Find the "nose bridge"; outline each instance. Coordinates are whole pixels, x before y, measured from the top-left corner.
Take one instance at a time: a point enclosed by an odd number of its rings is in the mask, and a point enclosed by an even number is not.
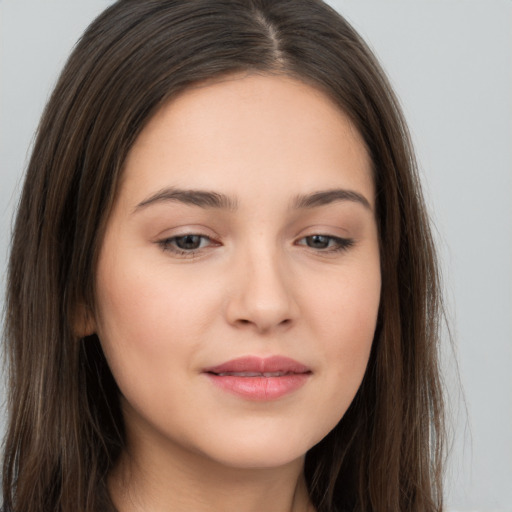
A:
[[[251,325],[259,331],[268,331],[277,326],[289,324],[294,318],[297,310],[291,281],[288,275],[290,269],[287,267],[284,253],[275,242],[264,242],[261,238],[245,245],[238,252],[234,277],[234,292],[231,296],[228,312],[230,322],[239,325]]]

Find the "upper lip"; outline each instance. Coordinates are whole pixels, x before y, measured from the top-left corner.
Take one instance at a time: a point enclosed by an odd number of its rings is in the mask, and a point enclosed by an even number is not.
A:
[[[243,373],[262,374],[270,373],[287,374],[294,373],[298,374],[311,373],[310,368],[288,357],[280,356],[261,357],[253,356],[245,356],[228,361],[216,366],[206,368],[202,371],[206,373],[219,374]]]

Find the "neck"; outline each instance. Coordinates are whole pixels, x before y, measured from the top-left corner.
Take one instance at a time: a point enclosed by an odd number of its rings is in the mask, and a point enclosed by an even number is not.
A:
[[[196,512],[281,512],[312,512],[303,473],[304,458],[293,461],[283,466],[268,468],[233,468],[194,453],[187,452],[180,447],[176,447],[172,450],[156,451],[146,450],[128,450],[122,455],[118,464],[110,477],[109,486],[111,495],[118,512]]]

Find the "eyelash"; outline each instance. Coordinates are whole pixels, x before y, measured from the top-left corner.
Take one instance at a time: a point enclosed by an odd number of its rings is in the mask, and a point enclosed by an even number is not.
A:
[[[167,238],[157,242],[164,252],[170,252],[178,256],[194,258],[205,246],[202,246],[202,242],[205,241],[212,246],[216,246],[220,245],[207,236],[193,233],[188,233],[183,235]],[[317,252],[321,253],[332,254],[346,251],[354,245],[354,240],[349,238],[343,238],[330,235],[314,234],[299,239],[295,244],[305,246]],[[196,248],[185,249],[177,246],[178,241],[183,239],[192,238],[199,239],[200,246]],[[308,245],[308,241],[312,242],[313,238],[322,239],[328,244],[323,248],[316,248]],[[305,241],[304,244],[299,242]]]
[[[318,251],[324,253],[336,253],[348,250],[348,249],[354,245],[354,240],[349,238],[343,238],[330,235],[314,234],[300,239],[297,243],[298,245],[306,245],[310,248]],[[298,243],[304,240],[310,240],[315,238],[322,239],[326,239],[328,246],[325,248],[315,248],[310,246],[306,244],[302,244]]]

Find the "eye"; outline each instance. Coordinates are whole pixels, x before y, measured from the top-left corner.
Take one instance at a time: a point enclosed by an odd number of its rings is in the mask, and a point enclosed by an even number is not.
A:
[[[208,239],[204,236],[191,234],[188,234],[183,236],[175,237],[171,239],[179,249],[184,250],[196,250],[200,248]]]
[[[354,244],[354,239],[349,239],[320,234],[315,234],[298,240],[297,245],[303,245],[313,249],[325,252],[334,252],[346,250]]]
[[[214,243],[208,236],[190,233],[184,235],[167,238],[157,242],[164,251],[172,252],[179,255],[188,256],[193,256],[195,253],[204,248],[214,244]]]

